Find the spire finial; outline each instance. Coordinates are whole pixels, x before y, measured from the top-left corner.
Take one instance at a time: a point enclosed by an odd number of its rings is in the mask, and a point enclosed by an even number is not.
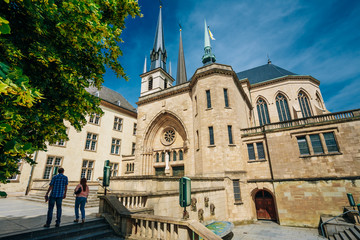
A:
[[[171,64],[171,60],[169,63],[169,68],[168,72],[171,77],[172,75],[172,71]]]
[[[180,35],[179,40],[179,50],[178,57],[177,70],[176,81],[176,85],[178,85],[187,81],[186,68],[185,63],[184,50],[183,52],[182,35],[181,26],[179,23],[180,28],[179,35]]]
[[[202,58],[202,61],[204,65],[208,64],[213,63],[216,61],[215,55],[213,53],[212,55],[211,49],[209,33],[208,27],[206,23],[206,20],[204,20],[204,52],[205,52]]]
[[[146,73],[147,71],[147,59],[145,55],[144,67],[143,68],[143,73]]]
[[[271,64],[271,61],[269,57],[269,54],[267,54],[268,62],[268,64]]]

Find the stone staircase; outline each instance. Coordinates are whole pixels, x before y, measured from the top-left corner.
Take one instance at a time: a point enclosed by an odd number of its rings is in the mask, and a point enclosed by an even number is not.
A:
[[[334,217],[333,216],[323,215],[320,217],[320,224],[324,223],[331,219],[332,220],[327,223],[323,225],[324,229],[324,233],[326,237],[330,240],[360,240],[360,235],[359,214],[357,213],[348,213],[343,216],[332,219]],[[346,207],[345,206],[344,211],[345,212],[352,209]],[[321,230],[320,228],[320,232],[321,234]]]
[[[50,239],[52,240],[56,239],[69,240],[77,240],[100,239],[104,240],[117,239],[123,239],[115,234],[110,225],[103,219],[94,219],[96,220],[91,220],[82,224],[69,224],[61,226],[57,228],[40,229],[40,230],[20,232],[15,234],[8,235],[4,235],[0,236],[0,240],[21,240],[25,239],[42,240]]]
[[[330,240],[360,240],[360,227],[356,225],[354,227],[350,227],[350,228],[340,232],[336,233],[328,238]]]
[[[29,195],[21,197],[20,198],[25,200],[39,202],[43,203],[45,201],[44,197],[46,193],[47,190],[43,189],[40,189],[35,191],[31,191]],[[97,188],[94,189],[90,188],[90,192],[85,206],[86,208],[93,207],[98,207],[99,205],[99,200],[97,196]],[[64,199],[63,200],[62,204],[63,206],[74,207],[75,201],[75,197],[76,197],[73,193],[73,189],[69,187],[66,198]]]

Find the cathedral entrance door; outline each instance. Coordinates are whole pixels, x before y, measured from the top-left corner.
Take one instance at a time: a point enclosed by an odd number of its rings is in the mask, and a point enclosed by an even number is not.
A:
[[[256,193],[255,197],[255,201],[257,216],[258,219],[271,220],[277,220],[276,215],[275,206],[273,197],[269,192],[264,190],[261,190]]]

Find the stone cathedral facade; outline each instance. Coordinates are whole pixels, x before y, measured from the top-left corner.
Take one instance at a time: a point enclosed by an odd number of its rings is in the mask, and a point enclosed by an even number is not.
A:
[[[212,52],[206,22],[203,64],[188,80],[186,75],[185,60],[180,29],[180,38],[177,76],[174,80],[165,68],[167,55],[164,42],[161,13],[160,9],[154,45],[150,55],[151,67],[147,70],[146,60],[141,80],[141,91],[138,106],[136,145],[134,164],[134,172],[125,176],[112,178],[111,185],[114,194],[132,199],[128,204],[154,208],[154,214],[181,217],[182,210],[178,204],[178,180],[180,176],[186,176],[192,179],[192,202],[190,218],[201,220],[224,219],[232,221],[252,221],[258,219],[274,220],[284,225],[307,226],[317,226],[321,214],[341,214],[342,206],[347,205],[346,193],[351,191],[356,201],[360,200],[359,188],[360,184],[360,110],[353,110],[331,114],[326,108],[320,89],[320,81],[311,76],[296,74],[275,65],[269,60],[267,64],[241,72],[235,72],[232,66],[216,63],[215,56]]]

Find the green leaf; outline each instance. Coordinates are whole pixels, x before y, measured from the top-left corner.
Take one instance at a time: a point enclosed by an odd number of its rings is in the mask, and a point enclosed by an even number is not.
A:
[[[3,123],[1,125],[0,123],[0,128],[5,130],[3,131],[7,133],[9,132],[13,129],[12,128],[9,124]]]

